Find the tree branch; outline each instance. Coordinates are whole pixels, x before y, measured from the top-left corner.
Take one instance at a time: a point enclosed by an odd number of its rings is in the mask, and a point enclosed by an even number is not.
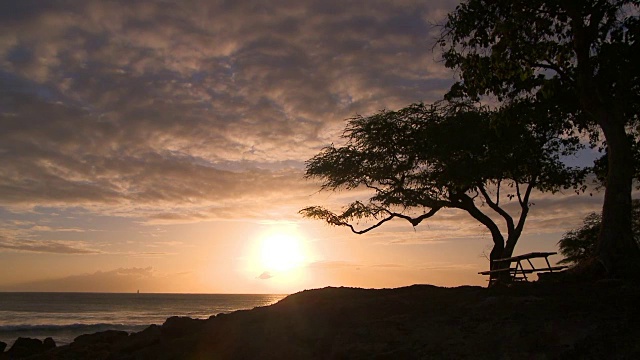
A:
[[[514,247],[517,240],[520,236],[523,230],[528,213],[529,209],[529,197],[532,191],[535,186],[535,180],[532,180],[527,186],[523,200],[525,201],[521,203],[521,211],[518,223],[515,228],[513,234],[510,234],[507,241],[507,247],[513,250]]]
[[[377,192],[383,192],[383,190],[377,187],[372,185],[368,182],[363,182],[365,186],[365,187],[375,190]]]
[[[416,218],[412,218],[406,215],[405,215],[398,213],[392,213],[392,215],[396,215],[395,216],[406,220],[410,222],[414,227],[424,220],[431,217],[437,213],[441,208],[442,207],[435,207],[437,208],[433,208],[428,212]]]
[[[563,79],[573,82],[576,81],[569,74],[562,69],[559,65],[551,63],[549,60],[545,60],[547,63],[532,62],[528,61],[529,65],[533,67],[540,67],[540,68],[552,70],[559,74]]]
[[[523,199],[525,205],[526,203],[527,209],[529,206],[529,198],[532,191],[536,184],[536,179],[534,178],[532,178],[527,187],[524,198]]]
[[[397,217],[408,221],[415,227],[424,220],[433,216],[442,208],[432,208],[430,211],[416,218],[411,217],[400,213],[391,212],[387,210],[382,210],[389,214],[389,216],[381,220],[377,223],[367,228],[360,230],[356,230],[354,226],[346,222],[342,222],[341,226],[345,226],[349,228],[353,233],[358,234],[363,234],[380,226],[386,222],[391,220]]]
[[[524,223],[527,217],[527,213],[529,212],[529,195],[531,195],[531,192],[535,186],[535,181],[531,181],[527,186],[527,190],[525,192],[524,199],[524,203],[519,204],[521,208],[522,206],[522,210],[520,213],[520,218],[518,221],[518,225],[516,226],[516,230],[518,234],[522,232],[522,230],[524,227]]]
[[[504,247],[504,238],[501,233],[499,228],[494,221],[477,207],[474,202],[472,198],[465,194],[458,196],[459,202],[456,207],[463,210],[467,211],[472,217],[484,225],[491,232],[494,243],[495,244],[502,248]]]
[[[361,230],[357,230],[355,226],[342,219],[347,218],[350,216],[338,215],[321,207],[316,206],[312,206],[299,211],[303,216],[313,218],[325,220],[330,225],[348,227],[354,234],[363,234],[372,230],[395,218],[405,219],[415,227],[424,220],[433,216],[442,208],[440,207],[432,208],[431,210],[415,218],[399,213],[392,212],[386,209],[380,208],[378,212],[370,213],[370,217],[376,218],[378,213],[381,212],[386,212],[388,216],[380,220],[375,224]]]
[[[522,207],[522,199],[520,190],[519,185],[520,185],[519,182],[514,180],[515,184],[516,192],[518,199],[519,202]]]
[[[482,184],[478,188],[484,197],[485,200],[489,207],[504,218],[507,225],[508,234],[512,233],[514,229],[514,223],[513,219],[505,210],[498,206],[497,202],[494,202]]]
[[[353,225],[346,222],[341,222],[343,223],[337,225],[341,226],[345,226],[349,228],[353,233],[358,234],[363,234],[380,226],[386,222],[393,219],[395,217],[393,214],[388,217],[381,220],[377,223],[376,224],[362,230],[356,230],[354,226]]]

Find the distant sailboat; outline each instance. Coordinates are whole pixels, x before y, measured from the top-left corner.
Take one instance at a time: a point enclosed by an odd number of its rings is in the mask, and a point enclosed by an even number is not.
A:
[[[137,290],[137,294],[141,293],[140,292],[140,290]]]

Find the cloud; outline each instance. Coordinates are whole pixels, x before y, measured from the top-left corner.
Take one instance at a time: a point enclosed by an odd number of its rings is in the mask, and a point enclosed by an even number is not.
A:
[[[143,289],[143,291],[152,291],[155,289],[163,289],[162,285],[164,281],[164,289],[166,289],[171,285],[174,278],[182,276],[178,274],[172,276],[162,275],[158,274],[152,267],[133,267],[131,268],[122,268],[106,271],[97,271],[93,273],[74,275],[58,278],[39,280],[10,285],[3,286],[1,290],[8,291],[53,291],[102,292],[133,292],[139,289]]]
[[[85,232],[88,230],[77,228],[62,228],[47,226],[37,225],[33,225],[30,230],[42,232]]]
[[[450,85],[452,77],[438,62],[430,47],[436,30],[431,24],[439,22],[455,2],[383,1],[283,1],[276,4],[254,1],[219,2],[181,1],[106,2],[94,0],[72,5],[64,0],[27,5],[0,4],[0,31],[6,35],[0,43],[0,162],[0,196],[6,206],[102,206],[98,209],[139,209],[153,221],[197,221],[205,218],[242,216],[253,211],[264,217],[263,206],[250,206],[237,199],[270,199],[283,196],[289,201],[310,193],[309,185],[302,181],[303,162],[336,137],[345,117],[400,106],[419,100],[435,100]],[[174,205],[175,212],[159,212],[169,204]]]
[[[434,263],[426,264],[418,266],[421,270],[436,271],[450,271],[454,270],[469,271],[477,270],[479,264],[475,263],[460,263],[456,264],[448,262],[440,262],[438,263]]]
[[[22,252],[48,254],[79,255],[112,255],[125,256],[135,258],[152,258],[163,257],[169,255],[175,255],[177,252],[159,251],[125,251],[114,249],[112,243],[104,242],[98,244],[85,240],[54,240],[47,238],[42,238],[34,236],[30,230],[25,232],[15,231],[7,231],[3,228],[0,232],[0,252]],[[175,241],[162,241],[156,242],[146,243],[146,246],[153,249],[158,248],[184,247],[181,242]],[[12,236],[6,236],[10,232]]]
[[[362,268],[367,268],[387,270],[391,271],[396,270],[418,269],[421,270],[462,270],[475,269],[478,264],[459,264],[448,262],[439,262],[424,264],[411,265],[399,263],[385,263],[361,264],[345,261],[320,261],[309,264],[308,268],[315,270],[344,269],[352,269],[359,270]]]
[[[75,255],[98,254],[102,251],[90,248],[85,242],[71,241],[45,240],[28,240],[24,239],[14,241],[0,238],[0,250],[26,252],[64,254]]]
[[[268,271],[264,271],[264,272],[260,274],[256,279],[267,280],[271,278],[275,276],[271,274],[272,273]]]
[[[329,269],[336,269],[353,268],[357,268],[361,266],[355,263],[347,261],[333,260],[335,261],[319,261],[311,263],[306,267],[313,269],[322,269],[320,270]]]
[[[125,253],[118,253],[121,255],[128,256],[134,258],[154,258],[163,257],[169,255],[174,255],[177,253],[161,252],[127,252]]]
[[[391,263],[387,263],[385,264],[376,264],[371,266],[371,267],[378,268],[401,268],[405,267],[404,265]]]
[[[51,209],[79,209],[86,214],[126,217],[139,224],[156,225],[222,220],[300,220],[297,211],[307,204],[342,205],[357,193],[317,194],[318,184],[303,179],[304,162],[325,146],[338,140],[347,117],[403,106],[416,101],[438,100],[453,81],[454,74],[439,61],[438,49],[431,49],[447,13],[459,3],[453,0],[428,1],[330,0],[265,2],[256,0],[220,1],[108,1],[91,0],[80,2],[27,0],[0,3],[0,112],[0,196],[4,210],[16,221],[27,214],[32,215],[34,228],[0,222],[0,234],[17,241],[2,243],[5,250],[71,253],[94,250],[57,240],[38,239],[35,233],[87,231],[83,226],[40,222],[32,210],[39,206]],[[443,212],[414,229],[399,221],[366,235],[384,244],[435,244],[467,238],[486,238],[486,230],[463,212]],[[534,194],[534,203],[524,232],[557,233],[580,224],[581,217],[599,208],[600,197]],[[135,256],[162,256],[140,253]]]

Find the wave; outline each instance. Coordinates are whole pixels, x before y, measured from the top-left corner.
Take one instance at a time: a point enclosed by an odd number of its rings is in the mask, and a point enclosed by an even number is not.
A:
[[[85,333],[90,333],[108,330],[139,331],[149,326],[150,325],[130,324],[100,323],[92,324],[85,324],[76,323],[72,324],[61,325],[49,324],[42,324],[30,325],[26,324],[12,325],[0,325],[0,333],[41,332],[60,332],[69,331]]]

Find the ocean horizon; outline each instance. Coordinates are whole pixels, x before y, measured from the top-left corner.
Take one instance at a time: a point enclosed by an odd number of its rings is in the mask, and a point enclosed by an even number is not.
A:
[[[58,346],[71,343],[77,336],[108,330],[118,330],[130,332],[138,332],[153,324],[161,325],[170,316],[186,316],[199,319],[206,319],[213,315],[271,305],[287,296],[287,294],[221,294],[165,293],[105,293],[83,292],[0,292],[0,341],[7,343],[9,348],[18,337],[25,337],[42,339],[52,337]]]

